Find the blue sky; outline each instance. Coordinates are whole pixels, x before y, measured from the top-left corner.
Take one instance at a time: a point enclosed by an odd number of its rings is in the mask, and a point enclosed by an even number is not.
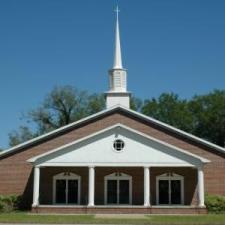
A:
[[[183,98],[189,98],[196,94],[204,94],[216,89],[225,89],[225,0],[111,0],[26,0],[0,0],[0,7],[0,147],[6,148],[8,143],[8,133],[26,122],[20,119],[22,114],[38,106],[42,101],[45,95],[56,85],[73,85],[81,90],[100,93],[108,90],[108,77],[107,72],[112,66],[115,16],[113,11],[118,1],[120,9],[120,23],[123,61],[124,67],[128,69],[128,89],[138,97],[145,99],[158,96],[163,92],[175,92]]]

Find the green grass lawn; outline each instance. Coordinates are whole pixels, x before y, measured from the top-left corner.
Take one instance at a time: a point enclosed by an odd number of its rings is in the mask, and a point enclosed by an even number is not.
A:
[[[214,214],[204,215],[182,216],[173,216],[149,215],[142,218],[133,218],[135,217],[127,218],[97,218],[93,215],[39,215],[27,213],[23,213],[19,212],[20,213],[0,213],[0,223],[41,223],[72,224],[85,224],[83,223],[90,224],[138,224],[161,225],[218,225],[225,225],[225,214],[216,215]]]

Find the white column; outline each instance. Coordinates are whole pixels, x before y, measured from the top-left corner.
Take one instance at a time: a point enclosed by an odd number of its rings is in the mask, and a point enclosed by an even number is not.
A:
[[[199,207],[203,207],[205,206],[204,201],[204,175],[203,170],[202,168],[198,168],[198,202],[199,200],[198,205]]]
[[[39,205],[39,194],[40,178],[40,168],[35,166],[34,169],[34,175],[33,190],[33,202],[32,206],[35,207]]]
[[[150,168],[148,167],[144,167],[144,206],[150,206]]]
[[[88,195],[88,206],[94,206],[95,185],[95,168],[93,167],[89,167],[89,180]]]

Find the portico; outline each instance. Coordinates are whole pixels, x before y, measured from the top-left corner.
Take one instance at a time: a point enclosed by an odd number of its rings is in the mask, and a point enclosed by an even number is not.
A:
[[[72,206],[98,207],[103,205],[108,207],[121,206],[136,206],[146,208],[150,208],[156,206],[191,206],[204,207],[204,176],[203,167],[207,160],[178,148],[159,141],[153,138],[120,124],[118,124],[77,141],[53,150],[45,154],[40,155],[29,160],[34,166],[33,207],[37,207],[41,205]],[[195,193],[197,189],[197,196]]]
[[[110,208],[114,206],[151,208],[157,206],[178,207],[189,206],[204,207],[204,176],[203,167],[207,160],[178,148],[167,144],[120,124],[118,124],[57,149],[54,149],[46,154],[39,155],[29,160],[34,166],[33,207],[38,207],[44,205],[50,205],[67,207],[76,206],[91,208],[103,206]]]
[[[168,206],[194,206],[204,207],[204,181],[200,171],[194,168],[183,168],[169,167],[162,168],[152,167],[119,167],[121,168],[113,167],[108,168],[102,167],[93,167],[78,167],[46,168],[36,167],[34,170],[34,182],[33,207],[37,207],[41,205],[70,206],[77,206],[96,207],[105,205],[109,207],[118,206],[137,206],[141,207]],[[59,175],[58,181],[69,180],[77,180],[77,185],[73,186],[76,190],[73,191],[74,194],[70,194],[70,198],[75,196],[76,201],[70,200],[68,202],[68,189],[65,190],[65,199],[64,203],[61,196],[57,198],[62,200],[58,202],[56,200],[56,193],[57,189],[55,179]],[[172,180],[176,181],[175,186],[177,183],[179,187],[176,187],[173,191],[176,196],[176,199],[172,201],[171,200],[171,196],[165,196],[165,193],[160,193],[160,184],[159,181],[163,181],[162,185]],[[187,195],[187,190],[184,190],[184,183],[189,186],[188,188],[193,190],[192,196]],[[47,177],[53,177],[49,181],[49,185],[42,185],[39,181],[46,180]],[[189,185],[188,181],[190,177],[197,181]],[[57,193],[63,195],[59,185]],[[120,195],[120,192],[123,193],[123,199],[119,199]],[[197,189],[197,195],[193,192]],[[161,203],[159,200],[160,195],[161,194]],[[168,194],[172,192],[168,189]],[[151,171],[153,171],[153,175],[151,175]],[[57,174],[53,176],[49,174]],[[50,195],[46,198],[46,194]],[[167,203],[166,199],[170,199]],[[190,173],[189,177],[186,175]]]

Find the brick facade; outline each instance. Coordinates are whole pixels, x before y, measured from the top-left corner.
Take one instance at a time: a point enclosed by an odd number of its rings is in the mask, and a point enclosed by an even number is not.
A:
[[[31,202],[33,189],[33,172],[32,165],[27,162],[26,160],[78,139],[118,123],[120,123],[158,139],[210,160],[211,162],[205,166],[204,170],[205,180],[205,192],[212,194],[216,194],[225,195],[225,155],[211,148],[184,137],[174,132],[138,118],[124,112],[118,110],[111,113],[92,120],[52,136],[32,145],[25,147],[20,150],[11,153],[0,158],[0,194],[18,194],[23,195],[24,206],[29,207],[31,206]],[[190,188],[187,188],[187,193],[188,199],[186,203],[191,203],[195,202],[196,175],[196,171],[186,168],[181,171],[186,176],[185,187],[190,185]],[[137,186],[136,195],[140,195],[140,198],[135,200],[138,204],[142,202],[143,198],[141,185],[143,181],[143,172],[142,168],[138,168],[134,171],[131,169],[130,173],[136,176]],[[48,168],[41,168],[41,179],[46,180],[59,169],[56,168],[49,171]],[[96,186],[101,182],[101,177],[112,170],[110,168],[102,170],[96,169]],[[87,179],[87,169],[81,167],[79,172],[84,178],[83,190],[87,190],[87,182],[84,180]],[[156,175],[166,170],[167,169],[152,168],[151,172],[152,178]],[[154,192],[154,180],[151,180],[151,192]],[[102,200],[99,194],[99,199],[95,200],[100,203]],[[50,197],[46,194],[45,198],[49,200]],[[42,187],[45,193],[47,187]],[[85,201],[85,197],[83,197],[82,201]],[[101,188],[97,189],[100,193]],[[153,197],[152,202],[156,201]],[[41,182],[43,186],[45,182]],[[48,172],[44,173],[45,169]]]

